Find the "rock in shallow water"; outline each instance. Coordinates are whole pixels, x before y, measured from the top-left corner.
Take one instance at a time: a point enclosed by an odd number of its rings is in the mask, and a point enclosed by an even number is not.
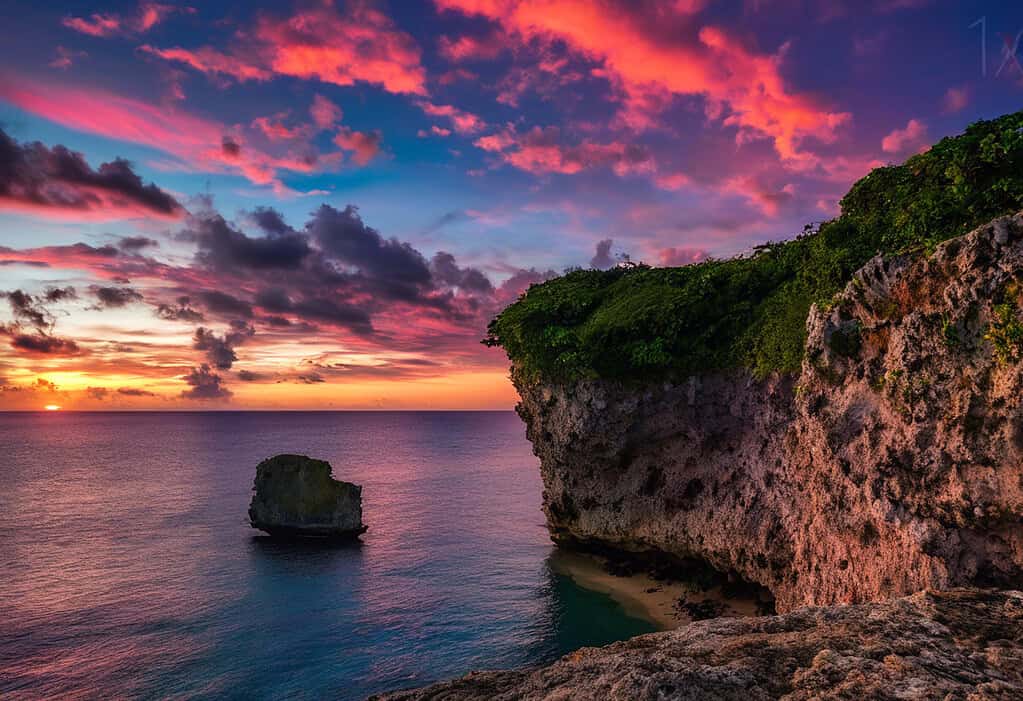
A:
[[[645,635],[602,648],[583,648],[542,669],[470,673],[465,677],[417,690],[376,697],[390,701],[462,701],[490,699],[497,701],[652,701],[798,699],[921,699],[979,701],[1023,698],[1023,596],[1020,592],[964,589],[941,592],[929,591],[884,603],[800,609],[782,616],[714,619],[668,632]]]
[[[301,455],[282,454],[265,460],[258,465],[254,486],[254,493],[249,509],[250,525],[274,536],[303,536],[341,538],[355,538],[367,529],[362,523],[361,486],[333,479],[331,475],[331,464]]]

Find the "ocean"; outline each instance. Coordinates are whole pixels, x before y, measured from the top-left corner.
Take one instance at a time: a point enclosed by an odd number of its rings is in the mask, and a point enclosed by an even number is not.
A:
[[[544,526],[538,467],[518,418],[512,412],[307,412],[83,413],[0,413],[0,699],[360,699],[372,693],[414,686],[480,669],[541,664],[584,645],[599,645],[653,630],[651,624],[630,616],[608,596],[580,588],[550,567],[553,549]],[[330,460],[336,477],[363,485],[364,520],[370,528],[358,544],[274,542],[249,527],[246,514],[257,462],[286,451]]]

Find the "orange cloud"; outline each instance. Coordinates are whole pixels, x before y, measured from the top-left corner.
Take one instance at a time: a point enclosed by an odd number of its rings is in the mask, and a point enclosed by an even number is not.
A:
[[[771,139],[780,156],[794,166],[805,168],[817,162],[805,152],[805,139],[812,138],[830,143],[836,136],[836,129],[850,120],[849,113],[829,111],[808,96],[795,93],[786,86],[780,70],[786,47],[771,55],[754,53],[720,27],[705,26],[671,41],[648,30],[649,22],[691,22],[702,3],[685,1],[672,8],[674,16],[643,17],[644,10],[625,5],[598,5],[580,0],[434,0],[439,8],[484,17],[498,23],[510,36],[522,43],[560,40],[583,57],[602,64],[608,78],[622,93],[621,121],[636,130],[655,126],[658,113],[667,106],[666,95],[695,95],[704,98],[707,115],[739,130],[741,139],[754,135]]]
[[[365,83],[376,85],[391,93],[426,95],[425,74],[418,45],[410,35],[398,29],[388,15],[364,2],[350,2],[344,12],[339,12],[332,0],[322,0],[285,18],[261,15],[252,30],[241,33],[243,38],[227,53],[207,46],[196,49],[143,47],[149,52],[164,59],[184,64],[204,73],[229,77],[239,81],[267,80],[275,76],[288,76],[344,86]]]

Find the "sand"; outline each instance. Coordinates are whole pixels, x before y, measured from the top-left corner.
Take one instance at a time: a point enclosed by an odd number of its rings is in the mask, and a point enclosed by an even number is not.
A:
[[[718,610],[719,616],[758,616],[758,602],[754,599],[730,598],[723,595],[719,587],[700,589],[688,582],[668,581],[659,581],[644,573],[625,576],[617,576],[609,573],[605,567],[605,560],[597,556],[556,549],[550,559],[552,569],[556,572],[569,577],[579,586],[606,594],[619,603],[629,615],[647,620],[662,630],[674,629],[696,620],[677,605],[682,596],[689,603],[706,604]]]

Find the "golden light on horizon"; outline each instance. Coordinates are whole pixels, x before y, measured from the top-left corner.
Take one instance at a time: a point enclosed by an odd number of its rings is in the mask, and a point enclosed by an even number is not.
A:
[[[49,405],[45,405],[44,409],[47,411],[57,411],[61,410],[61,406],[56,404],[47,404]]]

